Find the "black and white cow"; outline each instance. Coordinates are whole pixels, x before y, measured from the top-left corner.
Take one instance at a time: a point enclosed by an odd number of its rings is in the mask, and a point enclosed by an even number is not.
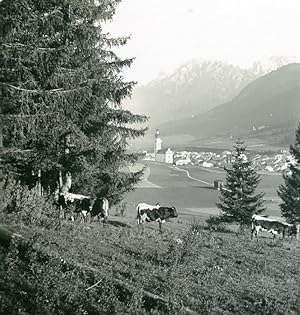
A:
[[[61,193],[58,198],[58,204],[60,208],[68,211],[68,210],[72,212],[71,216],[71,220],[74,221],[79,214],[85,223],[87,220],[87,213],[91,211],[91,207],[93,202],[93,200],[88,196],[66,192],[67,193]]]
[[[138,224],[142,224],[146,222],[158,222],[159,224],[159,229],[161,233],[162,229],[162,223],[166,222],[167,219],[172,218],[178,217],[178,214],[175,207],[173,206],[171,207],[162,207],[151,209],[144,209],[140,210],[139,214]]]
[[[86,198],[75,200],[74,199],[75,206],[74,213],[77,215],[81,215],[81,219],[82,218],[84,223],[86,223],[88,218],[88,215],[92,210],[93,205],[94,201],[92,198],[86,197]]]
[[[97,197],[95,201],[93,203],[92,208],[90,213],[91,217],[91,220],[93,217],[97,217],[98,223],[100,220],[100,218],[103,218],[103,222],[106,223],[108,219],[109,211],[109,202],[107,198],[103,197]]]
[[[254,214],[252,217],[251,225],[251,239],[253,239],[254,234],[257,238],[258,236],[259,231],[266,231],[272,233],[274,239],[277,235],[282,234],[282,239],[286,237],[287,236],[296,236],[298,239],[299,227],[294,224],[291,224],[277,220],[262,216]]]
[[[91,197],[78,194],[70,193],[66,193],[59,196],[59,205],[64,209],[72,208],[73,212],[71,216],[71,221],[75,221],[76,216],[77,218],[79,214],[84,223],[88,221],[88,215],[91,219],[96,216],[99,222],[101,216],[104,220],[104,222],[107,222],[109,205],[108,200],[104,197],[101,198],[99,197],[95,199],[91,198]]]
[[[145,222],[146,221],[150,221],[150,219],[147,220],[147,216],[144,211],[143,214],[144,215],[141,215],[141,211],[144,210],[148,210],[152,211],[154,209],[158,209],[160,207],[159,203],[156,203],[156,205],[152,205],[145,203],[139,203],[136,208],[137,210],[137,223],[140,224]]]

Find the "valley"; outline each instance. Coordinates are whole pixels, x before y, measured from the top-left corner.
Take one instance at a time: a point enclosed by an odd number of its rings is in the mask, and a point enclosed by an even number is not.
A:
[[[133,192],[128,193],[123,201],[127,204],[127,214],[126,219],[130,218],[129,222],[135,221],[136,215],[136,205],[141,202],[145,202],[151,204],[159,203],[166,206],[175,206],[179,214],[178,220],[171,220],[170,226],[181,224],[190,224],[195,217],[204,223],[207,218],[211,215],[216,215],[220,212],[216,207],[215,203],[219,201],[220,191],[213,189],[213,181],[217,179],[225,180],[225,171],[206,169],[195,166],[179,167],[183,170],[188,170],[191,176],[199,180],[209,183],[209,185],[187,177],[185,173],[171,166],[165,164],[154,162],[146,162],[148,176],[139,184]],[[276,217],[280,217],[279,200],[276,190],[282,182],[282,175],[273,175],[263,174],[257,191],[263,191],[267,194],[265,196],[267,209],[266,214]],[[149,188],[149,181],[153,186]]]
[[[300,105],[299,101],[300,95],[300,63],[294,63],[281,66],[270,72],[256,72],[252,69],[245,73],[240,69],[219,63],[205,63],[199,64],[194,64],[181,68],[170,77],[150,83],[146,86],[136,88],[132,100],[128,101],[129,107],[145,113],[149,118],[148,124],[149,130],[144,138],[132,142],[132,146],[136,148],[145,148],[149,146],[151,135],[157,127],[171,146],[176,147],[183,143],[187,146],[206,146],[213,142],[219,143],[224,148],[229,141],[239,136],[246,140],[252,145],[262,145],[264,149],[269,149],[287,148],[294,140],[294,133],[300,118]]]

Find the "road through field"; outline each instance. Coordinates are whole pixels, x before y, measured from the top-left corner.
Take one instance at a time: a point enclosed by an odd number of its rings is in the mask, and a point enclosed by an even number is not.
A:
[[[211,183],[209,183],[200,179],[198,179],[190,175],[189,171],[185,169],[182,169],[176,166],[174,166],[172,167],[176,170],[182,171],[186,173],[187,177],[191,179],[205,184],[209,186],[213,186],[213,184]]]
[[[145,169],[145,170],[141,180],[141,182],[136,185],[136,188],[162,188],[162,187],[151,182],[148,179],[151,173],[151,170],[149,166]]]
[[[135,206],[140,202],[145,202],[151,204],[159,203],[166,206],[174,205],[177,209],[180,215],[180,222],[190,222],[193,217],[198,217],[203,220],[210,215],[220,213],[215,204],[219,199],[220,192],[212,188],[212,184],[214,176],[210,174],[210,178],[207,179],[206,172],[203,172],[203,180],[198,173],[196,177],[187,170],[165,164],[154,162],[146,162],[147,169],[141,182],[137,185],[135,190],[127,194],[123,202],[127,202],[127,209],[128,215],[134,218],[136,214]]]
[[[145,162],[147,168],[142,181],[136,186],[135,190],[127,194],[124,200],[127,204],[128,211],[128,215],[134,218],[136,214],[135,206],[140,202],[145,202],[150,204],[154,204],[158,202],[162,205],[169,206],[174,205],[180,214],[180,220],[189,221],[195,216],[200,218],[201,220],[206,218],[210,215],[215,215],[219,213],[215,203],[219,201],[220,191],[216,190],[212,187],[214,180],[219,179],[225,182],[226,174],[223,170],[202,168],[198,166],[193,166],[177,167],[156,162]],[[279,203],[279,199],[277,195],[276,190],[282,182],[282,177],[262,174],[258,190],[266,192],[265,199],[269,200],[267,204],[267,214],[276,216],[280,216]]]

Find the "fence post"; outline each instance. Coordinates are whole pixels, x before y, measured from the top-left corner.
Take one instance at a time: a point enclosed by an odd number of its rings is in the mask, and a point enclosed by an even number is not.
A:
[[[0,148],[4,147],[3,146],[3,129],[0,125]]]
[[[43,193],[41,181],[41,169],[38,169],[38,185],[37,183],[38,192],[39,196],[43,196]]]

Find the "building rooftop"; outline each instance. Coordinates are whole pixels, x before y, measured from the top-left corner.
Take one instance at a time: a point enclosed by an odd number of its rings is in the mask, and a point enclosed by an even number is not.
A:
[[[157,154],[165,154],[168,150],[172,150],[170,148],[166,148],[168,149],[162,149],[158,151],[157,150]],[[172,152],[173,152],[174,151],[172,151]]]

